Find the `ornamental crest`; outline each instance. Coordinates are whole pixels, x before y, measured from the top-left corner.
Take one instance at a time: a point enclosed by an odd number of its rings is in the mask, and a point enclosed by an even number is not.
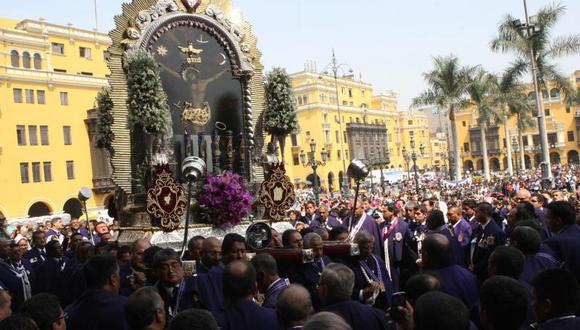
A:
[[[261,185],[259,198],[259,202],[263,204],[268,211],[269,216],[275,220],[282,220],[285,216],[286,212],[294,203],[296,199],[295,193],[290,179],[286,174],[283,163],[272,164],[270,173],[268,177]]]
[[[174,181],[172,173],[167,165],[157,165],[155,173],[155,185],[147,191],[147,205],[146,209],[149,214],[154,217],[160,219],[160,225],[164,231],[172,231],[178,228],[183,215],[187,206],[187,202],[184,189]]]

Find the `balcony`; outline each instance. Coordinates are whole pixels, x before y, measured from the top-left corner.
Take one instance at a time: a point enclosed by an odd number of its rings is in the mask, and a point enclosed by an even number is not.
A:
[[[330,123],[322,123],[323,130],[330,130],[331,126],[330,127]]]
[[[103,178],[95,178],[91,181],[93,181],[93,190],[98,194],[105,194],[114,191],[116,187],[111,177],[105,177]]]

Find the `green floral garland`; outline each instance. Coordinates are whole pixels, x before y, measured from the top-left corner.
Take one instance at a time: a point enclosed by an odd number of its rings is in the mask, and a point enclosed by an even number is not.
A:
[[[163,90],[160,75],[160,71],[157,64],[150,54],[144,51],[134,51],[127,56],[125,63],[125,68],[127,75],[127,81],[128,97],[127,101],[128,109],[128,124],[130,129],[141,128],[145,133],[152,134],[163,134],[166,130],[166,118],[165,113],[168,109],[166,101],[166,96]]]
[[[110,91],[107,89],[103,89],[97,96],[97,115],[96,138],[97,147],[106,149],[111,153],[113,152],[112,143],[114,136],[112,129],[114,119],[112,113],[113,106],[113,102],[110,95]]]
[[[266,91],[266,111],[264,117],[264,128],[266,132],[275,136],[292,134],[298,130],[298,123],[296,117],[296,106],[293,97],[291,82],[289,77],[285,70],[281,68],[274,68],[266,76],[265,93]]]

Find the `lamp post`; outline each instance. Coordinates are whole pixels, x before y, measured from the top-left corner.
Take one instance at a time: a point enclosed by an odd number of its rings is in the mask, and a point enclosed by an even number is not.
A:
[[[418,196],[420,192],[419,187],[418,177],[417,168],[416,162],[418,158],[418,155],[415,148],[415,143],[414,139],[411,139],[410,143],[412,150],[411,154],[411,158],[413,162],[414,172],[414,176],[416,191],[416,192]],[[420,152],[421,156],[423,156],[425,151],[425,146],[421,143],[419,150],[420,148]]]
[[[465,160],[464,160],[467,155],[464,150],[462,150],[460,155],[461,159],[461,167],[463,171],[462,172],[462,176],[465,177],[466,171]]]
[[[385,191],[385,186],[384,173],[383,173],[385,168],[388,168],[388,166],[390,163],[390,152],[388,148],[386,146],[384,149],[384,160],[385,161],[381,162],[381,187],[383,194]],[[384,168],[383,166],[384,164]]]
[[[405,146],[403,146],[402,151],[403,156],[405,164],[406,165],[408,174],[408,179],[410,176],[410,168],[409,164],[410,160],[410,156],[407,151]]]
[[[338,85],[338,71],[347,68],[349,73],[353,72],[352,68],[347,64],[338,64],[336,60],[334,48],[332,52],[332,57],[331,61],[323,71],[323,74],[328,74],[328,70],[331,70],[333,74],[336,100],[336,104],[338,116],[338,121],[340,132],[339,136],[340,148],[341,153],[342,157],[343,179],[342,186],[343,193],[349,192],[348,182],[346,172],[346,155],[344,151],[344,141],[345,137],[343,132],[342,119],[339,96]],[[321,75],[318,79],[322,79]]]
[[[516,170],[516,174],[519,178],[519,170],[517,153],[519,152],[519,146],[516,138],[514,136],[512,139],[512,145],[514,153],[515,166]]]
[[[530,57],[533,84],[535,96],[537,116],[539,130],[542,160],[545,168],[542,168],[542,178],[545,180],[552,180],[552,174],[550,170],[550,162],[548,141],[545,116],[542,103],[542,97],[539,90],[537,75],[537,66],[535,54],[533,47],[533,41],[532,39],[535,33],[539,32],[540,28],[537,24],[537,16],[531,17],[528,16],[527,1],[523,0],[525,19],[525,24],[518,20],[513,21],[514,25],[522,31],[525,31],[528,42]]]
[[[314,180],[313,184],[314,188],[314,193],[316,205],[320,204],[319,203],[319,197],[320,183],[316,171],[319,166],[325,166],[328,159],[329,153],[323,147],[321,153],[321,161],[315,159],[316,153],[316,143],[314,139],[311,139],[310,146],[310,152],[308,152],[308,156],[302,149],[299,156],[301,162],[304,167],[311,167],[313,171]]]

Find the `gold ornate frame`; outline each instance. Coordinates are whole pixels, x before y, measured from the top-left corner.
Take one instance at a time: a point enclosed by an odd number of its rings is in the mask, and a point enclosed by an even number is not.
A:
[[[132,195],[131,138],[130,130],[127,125],[127,92],[126,77],[123,68],[123,62],[126,51],[134,47],[142,47],[141,42],[142,37],[156,29],[154,22],[165,15],[188,14],[203,15],[204,19],[212,20],[230,33],[233,38],[237,43],[236,48],[244,54],[241,67],[241,71],[251,66],[252,74],[244,76],[247,87],[243,96],[245,127],[245,133],[249,149],[250,173],[250,181],[258,182],[263,180],[263,171],[260,164],[253,164],[251,155],[254,144],[254,133],[261,114],[264,109],[265,97],[263,87],[263,66],[261,62],[261,53],[257,47],[257,38],[253,35],[251,26],[233,6],[230,0],[203,0],[198,7],[188,10],[181,0],[134,0],[122,5],[123,14],[115,17],[116,28],[109,33],[113,43],[108,49],[110,56],[108,63],[111,74],[109,81],[113,103],[113,130],[115,138],[112,144],[114,151],[111,160],[114,182],[128,195]],[[257,153],[262,146],[256,146]]]

